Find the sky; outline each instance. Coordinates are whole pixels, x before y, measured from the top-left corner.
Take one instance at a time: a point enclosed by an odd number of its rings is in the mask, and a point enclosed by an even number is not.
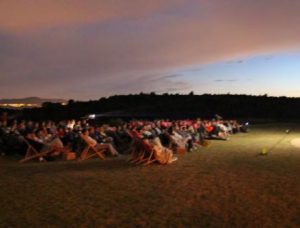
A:
[[[143,0],[0,0],[0,98],[17,98],[33,96],[82,100],[97,99],[110,95],[149,92],[186,94],[193,90],[195,94],[211,93],[215,94],[224,93],[300,97],[300,1],[294,0]]]

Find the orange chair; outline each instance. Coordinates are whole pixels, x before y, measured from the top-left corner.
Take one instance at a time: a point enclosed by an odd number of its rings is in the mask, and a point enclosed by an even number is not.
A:
[[[54,149],[50,149],[49,151],[41,152],[36,149],[25,137],[22,137],[23,142],[27,145],[27,149],[24,158],[19,161],[19,163],[23,163],[37,158],[40,159],[42,159],[45,161],[47,160],[43,159],[45,156],[52,154],[54,151]]]
[[[81,139],[85,142],[86,146],[83,150],[80,155],[80,160],[82,161],[86,160],[95,156],[101,158],[99,159],[105,160],[105,154],[104,156],[105,149],[98,149],[94,146],[89,143],[82,135],[80,135]]]

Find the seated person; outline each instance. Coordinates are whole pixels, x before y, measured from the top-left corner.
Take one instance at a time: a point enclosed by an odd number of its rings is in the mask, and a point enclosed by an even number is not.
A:
[[[56,149],[58,150],[64,148],[64,145],[59,137],[55,135],[52,135],[50,131],[47,129],[40,129],[36,131],[36,135],[42,142],[45,146],[49,148],[54,150]]]
[[[186,146],[188,150],[189,151],[190,151],[194,148],[192,135],[188,130],[186,126],[183,126],[178,130],[176,132],[181,135],[186,142]]]
[[[161,164],[169,164],[177,160],[178,158],[173,156],[173,151],[163,146],[160,141],[158,137],[156,137],[156,138],[152,140],[154,152],[155,159]]]
[[[98,135],[98,140],[96,140],[100,143],[110,143],[114,145],[114,137],[110,136],[115,134],[111,131],[108,131],[109,134],[110,132],[110,135],[107,134],[107,131],[108,127],[106,126],[100,126],[99,129],[98,127],[96,132]],[[91,135],[91,130],[90,133]]]
[[[28,130],[25,137],[29,142],[37,151],[42,152],[54,152],[50,155],[59,155],[64,147],[63,143],[61,141],[58,137],[54,137],[50,138],[46,137],[44,139],[38,136],[42,134],[41,133],[39,130],[35,132],[31,130]]]
[[[97,143],[97,141],[91,137],[90,138],[89,131],[86,129],[84,129],[81,136],[85,141],[87,143],[91,146],[95,147],[97,149],[105,149],[110,152],[110,154],[114,156],[118,156],[119,154],[117,150],[113,147],[111,143]]]
[[[62,138],[60,137],[61,141],[62,139],[63,144],[70,148],[72,151],[76,151],[77,142],[76,139],[76,133],[72,131],[73,130],[69,128],[65,128],[63,134]]]
[[[170,127],[168,130],[168,134],[170,141],[170,145],[173,150],[178,152],[179,151],[186,152],[187,146],[187,142],[189,139],[190,138],[185,138],[176,132],[173,128],[174,127]]]
[[[207,122],[205,126],[207,133],[209,139],[216,139],[223,140],[227,140],[226,134],[224,133],[220,127],[219,127],[217,122],[213,120],[212,122]]]

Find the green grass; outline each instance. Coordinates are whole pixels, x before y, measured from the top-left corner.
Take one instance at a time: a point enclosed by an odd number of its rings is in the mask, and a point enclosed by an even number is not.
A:
[[[290,139],[300,138],[300,126],[279,124],[277,125],[263,125],[253,128],[251,133],[232,136],[228,142],[215,141],[208,147],[195,152],[180,156],[178,161],[168,166],[153,165],[148,167],[131,165],[126,162],[126,158],[110,159],[105,161],[93,160],[82,162],[59,162],[18,164],[16,159],[4,157],[0,158],[0,227],[92,227],[96,226],[127,227],[139,226],[156,227],[164,226],[191,227],[300,227],[300,149],[290,146]],[[263,147],[270,149],[279,139],[283,139],[281,143],[270,151],[267,156],[258,156]],[[285,135],[284,129],[293,127],[295,128],[289,135]]]

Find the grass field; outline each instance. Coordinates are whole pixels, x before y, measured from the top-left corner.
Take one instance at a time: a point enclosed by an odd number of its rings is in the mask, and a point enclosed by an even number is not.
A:
[[[104,226],[119,227],[159,227],[163,226],[186,227],[300,227],[300,148],[296,148],[290,145],[290,139],[300,138],[300,125],[291,125],[279,124],[254,126],[249,134],[241,134],[232,136],[228,142],[214,141],[210,146],[179,157],[179,161],[167,166],[154,165],[147,167],[137,166],[126,163],[126,157],[103,161],[95,160],[80,163],[76,162],[58,162],[18,164],[16,159],[4,157],[0,158],[0,227],[100,227]],[[267,156],[258,156],[263,147],[270,151]],[[285,128],[295,128],[290,134],[285,134]],[[274,147],[279,140],[279,144]]]

